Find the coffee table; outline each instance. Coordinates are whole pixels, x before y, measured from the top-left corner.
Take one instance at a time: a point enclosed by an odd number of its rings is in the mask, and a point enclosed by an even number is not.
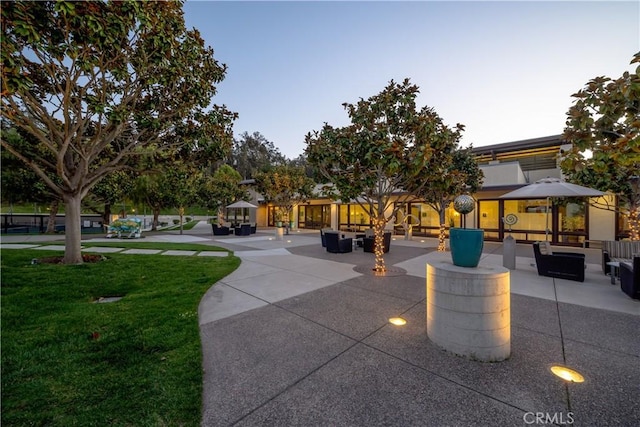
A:
[[[607,262],[606,264],[611,267],[610,275],[611,279],[611,284],[614,285],[616,284],[616,279],[619,278],[619,271],[620,263],[616,261],[610,261],[612,262]]]

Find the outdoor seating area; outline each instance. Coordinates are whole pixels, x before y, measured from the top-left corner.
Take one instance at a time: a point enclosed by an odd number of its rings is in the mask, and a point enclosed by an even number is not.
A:
[[[257,225],[254,223],[249,223],[235,224],[227,223],[226,225],[212,224],[213,234],[215,236],[233,235],[238,236],[248,236],[257,232]]]
[[[563,252],[552,252],[549,242],[537,242],[533,244],[534,255],[539,276],[544,276],[584,282],[585,274],[585,255],[581,253]]]
[[[338,231],[333,230],[329,228],[324,228],[320,230],[320,234],[322,247],[327,248],[327,252],[338,253],[343,253],[352,252],[354,249],[363,248],[363,252],[371,253],[375,253],[375,243],[374,230],[369,228],[362,233],[357,233]],[[383,240],[384,246],[383,253],[389,253],[393,233],[385,230]],[[327,247],[327,235],[331,233],[331,243]],[[351,242],[351,250],[346,249]]]
[[[640,256],[640,241],[621,240],[619,241],[602,241],[602,267],[604,274],[611,274],[611,262],[624,263],[632,263],[632,257],[636,255],[636,254]]]

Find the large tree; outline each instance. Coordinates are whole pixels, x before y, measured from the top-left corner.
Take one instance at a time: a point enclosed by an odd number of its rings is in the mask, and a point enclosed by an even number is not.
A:
[[[275,204],[283,214],[286,226],[285,227],[288,235],[288,223],[290,222],[292,211],[295,206],[311,197],[314,184],[313,180],[307,177],[304,168],[286,165],[276,166],[264,172],[261,172],[256,175],[256,190],[263,195],[266,201]]]
[[[277,166],[286,164],[286,159],[275,146],[274,143],[266,139],[261,133],[257,132],[250,134],[244,131],[238,139],[234,139],[233,149],[227,162],[245,179],[255,178],[256,173],[264,171],[273,166]]]
[[[199,189],[199,198],[202,205],[212,209],[217,210],[217,221],[221,226],[225,221],[225,208],[233,202],[247,197],[247,192],[241,187],[240,182],[242,179],[241,175],[229,165],[223,164],[212,174],[204,177]]]
[[[22,150],[3,139],[2,146],[24,162],[64,201],[66,216],[65,263],[81,263],[80,206],[85,195],[106,175],[126,167],[128,158],[192,143],[206,137],[214,137],[220,152],[231,143],[231,123],[235,116],[223,107],[209,106],[217,85],[225,76],[226,67],[214,59],[213,50],[205,45],[197,30],[186,30],[181,2],[129,1],[43,2],[2,2],[2,117],[34,137],[49,153],[45,156],[35,155],[33,150]]]
[[[628,216],[631,240],[640,240],[640,64],[633,72],[625,71],[621,77],[614,80],[608,77],[595,77],[582,89],[571,96],[576,99],[567,114],[566,126],[563,136],[566,141],[572,144],[572,149],[565,153],[560,167],[569,180],[576,183],[616,194],[619,200],[617,205],[595,204],[596,207],[618,211]],[[640,63],[640,53],[636,53],[630,64]]]
[[[444,173],[431,178],[428,185],[416,191],[415,195],[422,199],[439,214],[440,225],[438,251],[445,251],[445,216],[447,207],[452,203],[456,196],[467,193],[472,194],[480,189],[484,175],[471,151],[471,147],[463,149],[458,147],[460,135],[459,131],[451,134],[455,144],[450,147],[451,151],[443,150],[438,152],[438,163],[444,168]]]
[[[333,184],[339,198],[345,202],[356,200],[373,220],[375,239],[375,272],[383,273],[386,269],[382,252],[385,225],[397,212],[401,205],[430,182],[431,178],[446,173],[446,166],[438,162],[438,152],[449,151],[456,140],[455,135],[464,128],[458,124],[454,130],[445,125],[435,111],[427,106],[417,111],[415,101],[419,88],[405,79],[401,84],[391,81],[383,91],[367,99],[362,99],[356,104],[343,103],[351,120],[351,125],[340,128],[335,128],[327,124],[319,131],[308,134],[306,138],[306,153],[309,163],[317,167],[327,180]]]

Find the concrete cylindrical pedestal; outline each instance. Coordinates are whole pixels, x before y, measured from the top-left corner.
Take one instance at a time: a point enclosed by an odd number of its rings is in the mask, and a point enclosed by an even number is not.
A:
[[[436,262],[427,264],[427,275],[426,279],[427,293],[426,305],[427,319],[427,333],[431,341],[446,350],[471,359],[487,362],[495,362],[507,359],[510,355],[510,273],[506,268],[495,266],[469,268],[459,267],[447,262]]]
[[[275,230],[275,236],[276,240],[283,240],[284,230],[284,228],[282,227],[277,227]]]

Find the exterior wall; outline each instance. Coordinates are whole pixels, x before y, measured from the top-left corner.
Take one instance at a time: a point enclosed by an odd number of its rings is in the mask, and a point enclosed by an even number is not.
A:
[[[589,240],[615,240],[615,220],[616,214],[615,212],[601,209],[590,206],[589,209]],[[615,202],[614,197],[609,195],[602,198],[612,204]]]
[[[515,162],[501,163],[496,161],[486,165],[479,165],[484,174],[484,186],[487,187],[508,185],[521,184],[526,184],[527,182],[526,178],[517,161]]]

